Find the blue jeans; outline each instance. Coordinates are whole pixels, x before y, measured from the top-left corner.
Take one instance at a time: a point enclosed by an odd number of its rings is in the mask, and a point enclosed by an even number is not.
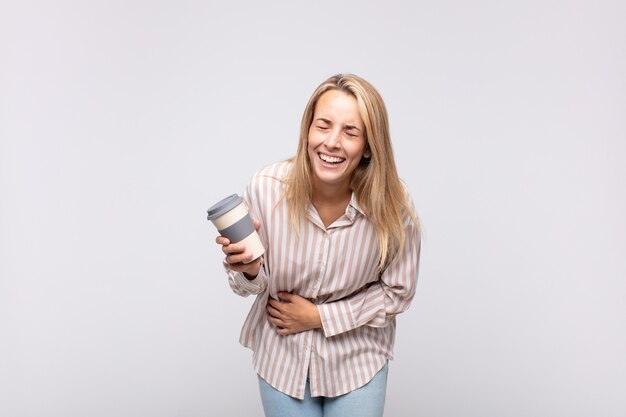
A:
[[[301,400],[291,397],[275,389],[258,375],[262,403],[266,417],[348,417],[352,416],[365,417],[383,417],[388,369],[388,363],[383,368],[375,375],[373,379],[364,386],[348,393],[337,397],[311,397],[308,377],[305,390],[305,398]]]

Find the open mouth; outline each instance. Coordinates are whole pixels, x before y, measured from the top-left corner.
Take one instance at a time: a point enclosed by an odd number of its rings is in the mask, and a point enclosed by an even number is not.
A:
[[[335,157],[337,156],[332,156],[320,153],[318,153],[318,157],[324,162],[328,164],[336,165],[340,164],[345,161],[345,158]]]

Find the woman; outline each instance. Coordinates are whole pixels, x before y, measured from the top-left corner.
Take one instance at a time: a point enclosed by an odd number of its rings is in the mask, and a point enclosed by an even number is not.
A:
[[[420,228],[410,198],[397,175],[390,140],[386,108],[378,92],[365,80],[353,75],[336,75],[323,82],[314,92],[304,112],[297,154],[294,158],[271,165],[255,175],[245,190],[244,197],[266,249],[264,257],[249,263],[252,256],[241,244],[231,244],[224,236],[216,239],[226,255],[224,263],[232,290],[241,296],[258,295],[242,328],[240,343],[253,350],[253,363],[258,376],[262,401],[266,416],[382,416],[386,392],[387,362],[391,359],[396,325],[395,316],[408,308],[415,292],[420,252]]]

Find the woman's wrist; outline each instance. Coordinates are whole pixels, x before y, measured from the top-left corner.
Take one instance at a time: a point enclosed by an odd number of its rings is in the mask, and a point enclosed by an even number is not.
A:
[[[260,258],[254,261],[250,264],[251,266],[250,270],[242,271],[243,274],[246,279],[250,280],[254,280],[258,275],[262,266],[263,259],[261,256]]]
[[[251,275],[247,274],[249,273],[243,272],[244,277],[249,280],[254,280],[258,275],[258,271],[257,274],[253,275]]]

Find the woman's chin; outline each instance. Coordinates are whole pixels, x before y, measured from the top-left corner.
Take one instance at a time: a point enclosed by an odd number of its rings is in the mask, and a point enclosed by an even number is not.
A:
[[[348,178],[347,178],[339,172],[330,172],[323,170],[316,170],[315,175],[316,180],[320,184],[331,186],[336,186],[344,182],[349,183]]]

